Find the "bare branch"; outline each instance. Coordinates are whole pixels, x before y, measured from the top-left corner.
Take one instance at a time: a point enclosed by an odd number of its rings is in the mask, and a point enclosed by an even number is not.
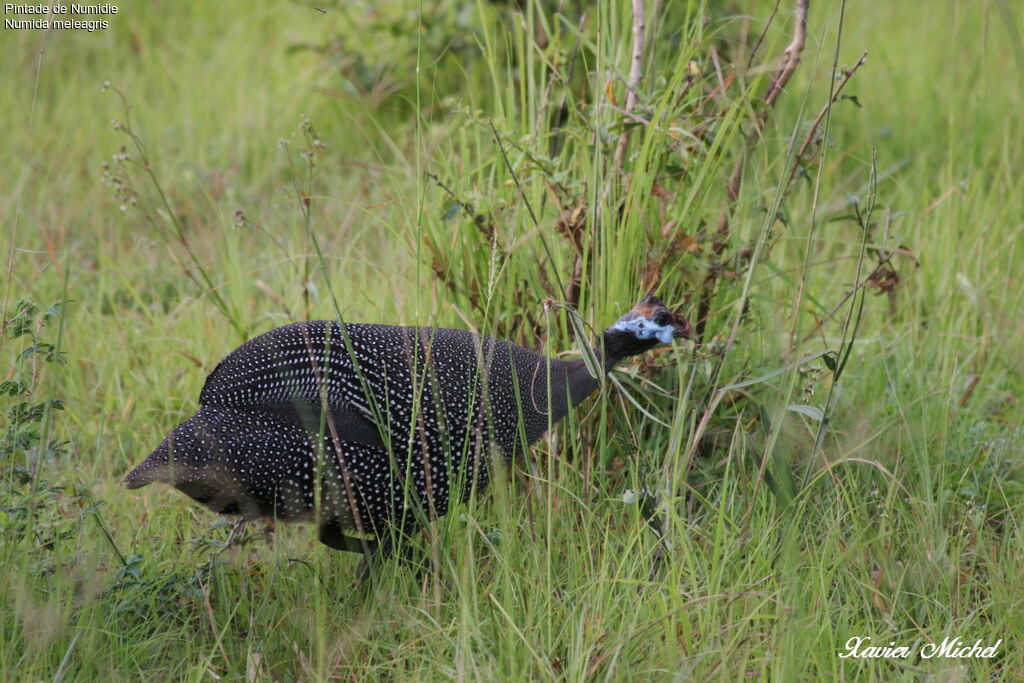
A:
[[[754,120],[754,125],[746,135],[744,148],[738,156],[726,187],[727,204],[719,218],[712,246],[712,252],[716,258],[721,255],[728,241],[731,215],[739,198],[747,152],[760,136],[767,121],[771,110],[798,66],[805,46],[809,0],[796,0],[794,34],[791,42],[784,50],[781,65],[773,78],[763,99],[767,106]],[[703,337],[712,299],[721,264],[712,263],[702,286],[695,327],[698,338]]]
[[[827,113],[831,104],[837,102],[843,89],[859,68],[865,63],[868,52],[864,51],[859,60],[849,69],[845,72],[842,79],[837,86],[829,103],[825,104],[813,120],[807,135],[800,148],[795,155],[787,183],[787,187],[793,183],[798,169],[804,159],[808,149],[813,141],[816,132]]]
[[[796,19],[793,39],[784,51],[784,57],[782,66],[773,80],[764,98],[764,102],[770,106],[774,104],[790,79],[799,63],[806,41],[807,16],[809,0],[797,0],[795,12]]]
[[[625,106],[626,115],[631,115],[637,104],[637,93],[643,73],[645,18],[644,0],[632,0],[633,44],[631,64],[627,85],[627,94]],[[613,161],[612,178],[618,177],[622,172],[629,135],[628,127],[620,136]]]

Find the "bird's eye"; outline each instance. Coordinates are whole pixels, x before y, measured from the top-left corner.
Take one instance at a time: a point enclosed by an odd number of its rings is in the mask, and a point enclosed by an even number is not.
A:
[[[670,322],[670,314],[666,311],[662,310],[657,313],[654,317],[654,323],[660,326],[667,326]]]

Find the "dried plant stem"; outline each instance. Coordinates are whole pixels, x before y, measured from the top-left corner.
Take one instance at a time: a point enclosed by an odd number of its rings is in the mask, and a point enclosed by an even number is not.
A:
[[[779,97],[798,66],[805,46],[806,38],[807,19],[809,0],[797,0],[795,12],[795,25],[793,39],[784,51],[782,65],[773,80],[764,98],[764,102],[771,107]],[[762,112],[761,120],[767,119],[767,112]]]
[[[636,95],[643,75],[645,19],[645,9],[643,0],[632,0],[632,30],[633,42],[631,62],[627,85],[627,93],[625,105],[625,114],[630,117],[636,106],[638,99]],[[613,169],[611,177],[613,181],[621,175],[624,164],[625,156],[629,138],[629,128],[621,133],[613,159]]]
[[[843,89],[851,79],[858,69],[865,63],[868,52],[864,51],[856,63],[849,69],[844,72],[843,77],[836,87],[830,100],[822,108],[815,117],[812,122],[805,139],[795,156],[787,182],[787,188],[792,185],[796,177],[797,171],[803,161],[821,123],[829,110],[831,104],[837,102]]]
[[[737,158],[731,175],[726,187],[727,204],[719,218],[712,246],[713,256],[717,259],[723,251],[731,233],[731,217],[739,198],[747,152],[760,137],[772,109],[798,66],[805,46],[809,0],[796,0],[794,30],[793,38],[784,51],[781,65],[772,80],[763,98],[766,108],[755,118],[753,126],[746,136],[744,148]],[[703,283],[696,321],[696,331],[699,339],[703,337],[712,298],[720,269],[718,264],[713,263]]]

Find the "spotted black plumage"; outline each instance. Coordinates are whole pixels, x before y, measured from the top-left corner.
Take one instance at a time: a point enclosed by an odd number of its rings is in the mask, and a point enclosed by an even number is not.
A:
[[[450,501],[465,499],[473,489],[487,486],[491,455],[511,459],[600,386],[581,360],[551,359],[513,344],[460,330],[359,324],[315,321],[286,325],[252,339],[228,355],[209,376],[202,391],[199,411],[171,432],[158,448],[124,479],[130,489],[156,481],[168,483],[219,513],[297,521],[316,518],[322,542],[340,549],[359,550],[359,543],[344,533],[351,530],[378,538],[396,528],[407,534],[423,521],[446,514]],[[599,352],[606,370],[624,357],[640,353],[673,336],[689,336],[689,325],[649,295],[605,332]]]

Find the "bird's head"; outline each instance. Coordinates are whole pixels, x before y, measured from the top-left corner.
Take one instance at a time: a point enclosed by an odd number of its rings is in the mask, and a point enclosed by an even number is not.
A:
[[[649,293],[640,300],[631,310],[621,317],[604,332],[604,340],[606,364],[609,367],[619,360],[631,356],[640,354],[652,348],[660,343],[667,344],[674,338],[693,339],[693,329],[690,323],[680,316],[670,310],[656,297]]]

